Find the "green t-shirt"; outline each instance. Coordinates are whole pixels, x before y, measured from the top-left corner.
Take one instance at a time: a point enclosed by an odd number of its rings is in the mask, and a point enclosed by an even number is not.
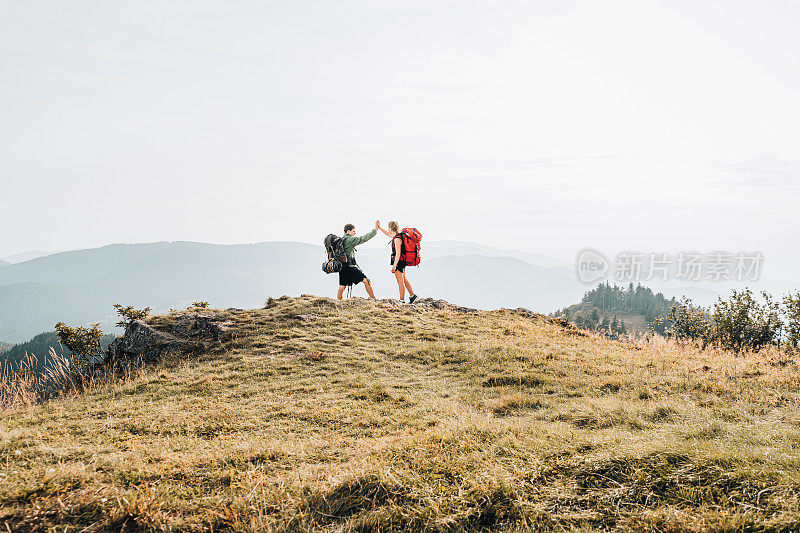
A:
[[[354,253],[355,246],[359,245],[372,239],[376,234],[378,230],[374,229],[373,230],[361,236],[352,236],[345,234],[343,237],[343,244],[344,250],[349,262],[355,262]]]

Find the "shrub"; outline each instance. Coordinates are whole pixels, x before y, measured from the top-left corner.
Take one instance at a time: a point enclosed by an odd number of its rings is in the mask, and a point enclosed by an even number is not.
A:
[[[786,321],[786,328],[785,326],[788,348],[796,349],[800,343],[800,293],[786,295],[783,300],[783,311]]]
[[[77,327],[73,328],[62,322],[58,322],[55,327],[58,336],[62,344],[68,348],[75,356],[74,362],[83,363],[92,363],[103,357],[103,350],[101,346],[101,342],[103,334],[98,325],[94,323],[91,328]]]
[[[689,340],[705,348],[709,345],[715,345],[727,350],[738,352],[750,350],[757,351],[767,345],[775,342],[779,337],[782,326],[779,304],[766,292],[761,292],[761,299],[757,298],[750,289],[739,291],[733,289],[730,297],[726,300],[720,297],[714,305],[713,312],[693,305],[690,299],[684,297],[679,304],[672,307],[668,318],[661,317],[660,321],[669,320],[673,325],[667,330],[667,334],[675,339]],[[784,301],[787,318],[791,315],[791,309],[796,309],[795,315],[800,318],[800,294],[796,302],[788,297]],[[800,322],[795,318],[796,329],[795,340],[800,334]],[[793,321],[789,317],[789,325]]]
[[[661,317],[657,320],[658,324],[670,322],[671,326],[665,331],[668,336],[681,340],[687,340],[699,344],[704,348],[713,342],[713,321],[706,310],[693,304],[691,299],[684,297],[678,304],[671,307],[668,317]]]
[[[726,301],[719,297],[715,304],[713,317],[714,331],[714,340],[723,348],[738,352],[749,350],[757,351],[766,345],[773,343],[779,334],[782,325],[779,314],[779,306],[768,293],[762,292],[763,301],[759,301],[749,288],[739,292],[734,289],[730,298]]]
[[[192,307],[199,308],[207,308],[209,307],[209,303],[205,301],[195,301],[192,303]]]
[[[147,307],[141,310],[137,310],[132,306],[123,306],[117,303],[116,302],[113,306],[117,311],[121,318],[121,320],[116,325],[125,329],[133,320],[144,320],[149,314],[151,308]]]

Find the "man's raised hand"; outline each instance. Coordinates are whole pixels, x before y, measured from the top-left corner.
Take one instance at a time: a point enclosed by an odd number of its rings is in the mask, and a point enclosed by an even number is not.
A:
[[[375,225],[375,229],[380,229],[380,221],[378,220],[376,220]]]

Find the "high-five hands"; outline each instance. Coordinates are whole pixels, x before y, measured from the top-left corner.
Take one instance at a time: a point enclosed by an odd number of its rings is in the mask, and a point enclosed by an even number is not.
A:
[[[380,222],[381,221],[377,220],[375,222],[375,229],[380,229]]]

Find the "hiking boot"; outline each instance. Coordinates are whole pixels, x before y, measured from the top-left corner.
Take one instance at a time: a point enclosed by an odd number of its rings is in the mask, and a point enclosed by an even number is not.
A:
[[[413,294],[409,297],[409,304],[414,303],[414,301],[418,298],[417,295]]]

